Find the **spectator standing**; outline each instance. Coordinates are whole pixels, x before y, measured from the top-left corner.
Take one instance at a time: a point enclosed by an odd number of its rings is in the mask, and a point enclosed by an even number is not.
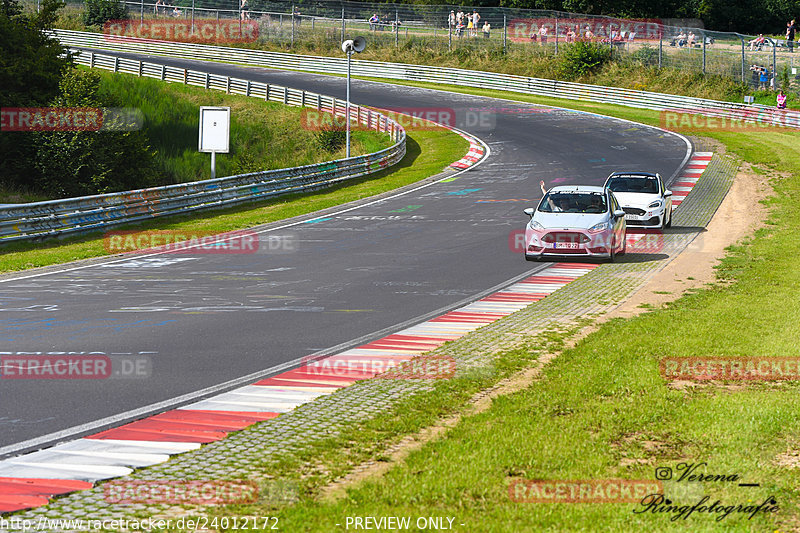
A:
[[[546,44],[547,42],[548,29],[546,25],[544,24],[543,23],[540,27],[539,32],[539,42],[540,46]]]
[[[478,34],[479,22],[481,17],[480,17],[479,13],[475,10],[473,10],[472,18],[473,26],[473,37],[477,36]]]
[[[375,13],[368,19],[369,25],[369,29],[374,32],[379,21],[380,20],[376,13]]]
[[[452,29],[455,28],[456,24],[456,17],[455,13],[452,9],[449,14],[448,23],[448,27]]]
[[[787,23],[786,38],[789,51],[793,53],[793,48],[796,30],[797,28],[794,18],[791,21]]]
[[[762,91],[767,89],[767,85],[769,81],[769,75],[767,67],[761,67],[759,74],[759,87]]]
[[[787,97],[784,93],[782,89],[778,92],[777,99],[777,109],[786,109],[786,105]]]

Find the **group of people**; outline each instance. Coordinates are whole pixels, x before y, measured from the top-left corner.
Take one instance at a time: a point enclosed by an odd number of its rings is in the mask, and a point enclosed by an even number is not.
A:
[[[686,32],[682,30],[675,38],[672,44],[680,48],[686,47],[693,48],[697,43],[697,37],[693,31]]]
[[[460,10],[457,13],[451,9],[448,20],[448,25],[450,29],[455,30],[456,37],[463,37],[465,34],[469,37],[476,37],[481,31],[485,38],[490,38],[491,24],[486,20],[481,28],[480,24],[481,16],[475,9],[472,13],[465,13]]]
[[[370,31],[379,31],[390,27],[393,32],[402,24],[400,20],[396,18],[392,19],[385,15],[382,19],[376,12],[368,20]]]
[[[181,10],[177,6],[173,6],[165,0],[158,0],[154,6],[154,14],[157,16],[161,14],[168,15],[176,18],[181,16]]]

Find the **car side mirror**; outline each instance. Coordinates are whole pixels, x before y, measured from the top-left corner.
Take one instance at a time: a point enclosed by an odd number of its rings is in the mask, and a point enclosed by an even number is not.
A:
[[[665,198],[666,197],[672,196],[672,191],[668,189],[665,189],[664,194]]]
[[[616,210],[613,212],[613,216],[618,218],[620,217],[624,217],[625,215],[625,211],[620,209],[621,210]]]
[[[524,213],[527,215],[531,218],[533,217],[535,210],[534,208],[526,208],[525,210],[524,208]]]

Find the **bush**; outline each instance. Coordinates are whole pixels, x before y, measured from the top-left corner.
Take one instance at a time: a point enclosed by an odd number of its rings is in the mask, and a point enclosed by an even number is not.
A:
[[[337,126],[329,126],[321,128],[315,135],[316,140],[321,149],[331,153],[339,151],[346,143],[346,132],[344,129]]]
[[[597,71],[605,64],[611,60],[611,51],[607,45],[602,45],[597,43],[583,42],[579,42],[565,47],[558,57],[558,72],[565,80],[573,80]]]
[[[657,65],[658,63],[658,49],[646,44],[632,54],[630,58],[634,61],[646,66]]]
[[[85,9],[82,17],[83,23],[87,26],[101,26],[110,20],[120,20],[128,18],[127,7],[120,0],[85,0]]]
[[[35,133],[34,142],[36,153],[34,165],[36,171],[34,180],[37,190],[51,197],[69,197],[122,191],[155,185],[154,156],[146,135],[141,131],[101,131],[66,131]],[[96,72],[76,70],[66,73],[60,85],[62,94],[53,101],[53,107],[100,107],[104,104],[114,105],[118,102],[102,102],[99,95],[100,77]]]

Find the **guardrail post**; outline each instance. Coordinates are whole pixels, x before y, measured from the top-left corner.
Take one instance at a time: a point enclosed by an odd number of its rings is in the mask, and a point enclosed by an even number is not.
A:
[[[315,17],[312,16],[311,19],[311,27],[312,31],[314,30],[315,22]]]
[[[209,89],[210,81],[210,75],[207,71],[205,74],[205,89]]]
[[[270,84],[266,84],[265,93],[265,100],[269,101],[269,98]]]
[[[317,109],[321,109],[321,95],[319,94],[317,94],[317,103],[316,107]]]
[[[89,52],[90,62],[89,61],[90,68],[94,68],[94,62],[95,56],[94,52]]]
[[[116,57],[115,55],[114,62],[114,70],[113,70],[116,74],[119,70],[119,57]]]
[[[251,81],[249,80],[247,80],[246,85],[246,96],[249,97],[250,95],[251,85]]]
[[[184,68],[183,71],[183,83],[186,84],[188,83],[188,69]]]
[[[288,87],[284,87],[283,90],[283,101],[284,105],[288,105]]]
[[[166,69],[165,65],[161,65],[160,78],[162,81],[165,80],[165,69]]]
[[[301,92],[301,107],[305,107],[305,100],[306,92],[307,91],[303,90]]]
[[[143,73],[143,61],[139,61],[138,70],[138,76],[141,77]]]
[[[231,80],[230,76],[226,76],[226,94],[230,94],[231,82]]]

